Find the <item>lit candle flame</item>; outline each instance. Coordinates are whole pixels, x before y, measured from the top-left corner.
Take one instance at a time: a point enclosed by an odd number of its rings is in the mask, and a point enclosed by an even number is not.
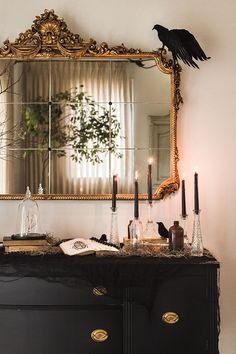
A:
[[[138,171],[135,171],[135,180],[138,180]]]
[[[185,177],[185,173],[182,174],[182,178],[184,181]]]
[[[151,156],[148,161],[149,164],[151,165],[153,162],[153,158]]]

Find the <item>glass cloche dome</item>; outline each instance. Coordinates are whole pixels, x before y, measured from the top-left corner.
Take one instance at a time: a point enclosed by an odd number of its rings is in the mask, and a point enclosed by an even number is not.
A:
[[[16,232],[13,236],[15,237],[13,238],[41,238],[46,235],[42,235],[39,219],[39,210],[37,202],[32,198],[31,193],[29,187],[27,187],[25,198],[20,203],[18,207],[17,221],[16,226]]]

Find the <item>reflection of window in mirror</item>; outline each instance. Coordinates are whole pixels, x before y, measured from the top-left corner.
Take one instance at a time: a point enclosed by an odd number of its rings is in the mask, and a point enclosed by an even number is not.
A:
[[[151,156],[153,160],[153,194],[157,188],[165,179],[170,177],[170,118],[170,77],[165,75],[155,68],[141,71],[135,76],[135,85],[134,90],[136,97],[136,104],[134,108],[135,122],[135,145],[136,149],[135,154],[135,169],[140,170],[140,179],[139,184],[140,190],[145,194],[147,190],[147,184],[146,180],[147,172],[147,162]]]
[[[110,193],[111,189],[110,185],[111,177],[114,172],[118,173],[119,177],[119,192],[126,190],[131,191],[132,176],[128,167],[132,164],[132,155],[124,157],[124,150],[131,144],[132,136],[132,110],[131,105],[132,89],[130,76],[125,62],[84,61],[79,62],[52,62],[52,98],[57,92],[76,87],[84,92],[86,97],[88,97],[95,102],[95,110],[98,111],[98,117],[102,118],[104,110],[110,113],[110,140],[112,136],[114,125],[112,124],[111,117],[115,118],[120,127],[115,140],[116,148],[116,153],[109,152],[109,145],[104,143],[102,136],[98,144],[100,150],[99,156],[101,163],[94,163],[84,158],[79,163],[67,157],[71,155],[70,147],[66,150],[67,154],[65,158],[60,158],[52,151],[52,179],[51,184],[53,193],[100,194]],[[90,100],[87,106],[85,105],[85,110],[89,115],[90,109]],[[73,112],[67,112],[66,117],[70,117]],[[58,72],[63,72],[63,76],[58,76]],[[91,148],[95,141],[90,141]],[[104,125],[102,129],[106,129]]]
[[[17,166],[18,180],[20,185],[17,189],[23,191],[26,185],[32,186],[34,191],[41,182],[46,192],[55,193],[98,194],[110,193],[110,178],[114,170],[119,176],[119,192],[131,193],[132,183],[132,171],[129,167],[133,165],[132,153],[125,153],[125,149],[133,145],[132,90],[132,79],[126,62],[119,61],[115,62],[99,61],[68,61],[56,60],[51,62],[47,61],[38,61],[18,62],[14,69],[14,73],[23,72],[23,78],[14,90],[18,93],[12,102],[21,104],[14,106],[13,120],[21,118],[23,120],[31,114],[31,119],[26,123],[35,125],[27,134],[21,146],[25,151],[24,159],[10,164],[12,171]],[[75,112],[73,111],[74,103],[58,102],[60,93],[70,92],[72,101],[79,92],[84,92],[83,112],[87,115],[91,114],[91,102],[95,102],[92,109],[98,111],[98,117],[102,117],[104,111],[109,112],[110,122],[112,117],[116,117],[114,122],[120,125],[114,141],[112,137],[114,132],[112,123],[108,124],[109,142],[116,144],[116,154],[110,150],[111,144],[104,144],[102,135],[100,141],[96,142],[101,150],[98,155],[101,162],[96,164],[84,156],[78,163],[73,158],[72,144],[61,136],[68,133],[63,127],[71,121]],[[57,118],[61,122],[55,127],[55,115],[58,111],[58,104],[60,112]],[[88,145],[88,154],[95,142],[91,138]],[[61,135],[59,140],[58,132],[61,127]],[[16,190],[11,190],[10,193],[16,193]],[[35,119],[36,113],[40,117]],[[52,151],[47,151],[50,146]],[[81,151],[77,150],[79,156]]]
[[[151,117],[164,117],[169,115],[170,103],[170,76],[162,73],[155,67],[150,70],[146,70],[127,60],[59,60],[37,60],[13,62],[12,77],[12,82],[16,81],[14,85],[14,91],[5,98],[6,103],[4,107],[7,111],[13,125],[23,121],[27,128],[19,146],[9,149],[6,161],[2,163],[4,173],[0,177],[3,186],[2,193],[24,193],[26,186],[29,185],[33,193],[37,193],[38,185],[42,182],[45,193],[66,194],[106,194],[111,192],[111,177],[114,172],[119,174],[119,193],[132,193],[134,171],[139,169],[140,183],[140,193],[146,193],[147,160],[153,154],[155,166],[163,159],[162,167],[158,166],[154,167],[156,175],[154,191],[169,172],[168,168],[169,164],[169,146],[162,147],[164,136],[157,142],[152,135],[157,125]],[[74,116],[74,106],[79,103],[74,101],[75,95],[84,92],[83,109],[87,116],[91,116],[91,108],[99,113],[94,118],[101,118],[105,111],[109,113],[108,138],[104,143],[104,135],[91,139],[87,145],[87,151],[91,158],[85,158],[83,154],[75,161],[72,141],[68,139],[68,135],[71,131],[68,125]],[[98,153],[101,163],[92,163],[91,159],[94,143],[102,150]],[[67,92],[71,93],[69,103],[62,99],[61,95]],[[94,122],[86,132],[94,130]],[[107,131],[105,125],[101,124],[101,130]],[[116,135],[114,130],[112,124],[116,124]],[[76,121],[75,126],[79,127],[80,122]],[[79,157],[81,149],[77,151]],[[169,124],[168,118],[165,123]]]
[[[154,165],[153,174],[153,187],[156,188],[165,180],[170,177],[170,149],[169,145],[170,139],[170,115],[164,116],[150,116],[150,146],[152,149],[152,155],[154,159],[159,162]]]

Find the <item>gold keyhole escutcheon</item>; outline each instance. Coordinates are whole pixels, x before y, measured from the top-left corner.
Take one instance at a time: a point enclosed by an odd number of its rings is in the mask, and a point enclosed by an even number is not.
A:
[[[95,296],[103,296],[107,294],[107,290],[106,288],[101,286],[98,286],[94,288],[93,289],[92,291]]]
[[[162,321],[168,324],[174,324],[178,322],[179,320],[179,315],[177,313],[173,312],[167,312],[165,313],[164,313],[162,317]]]
[[[108,332],[106,330],[102,329],[97,329],[93,331],[92,330],[91,336],[92,340],[96,342],[103,342],[107,340],[108,338]]]

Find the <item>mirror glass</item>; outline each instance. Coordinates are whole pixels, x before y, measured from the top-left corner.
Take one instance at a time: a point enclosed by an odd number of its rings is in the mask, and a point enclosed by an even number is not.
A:
[[[25,192],[26,186],[30,186],[31,192],[37,194],[40,183],[45,194],[76,194],[99,195],[111,193],[112,174],[118,174],[118,193],[123,194],[133,193],[134,172],[138,169],[140,193],[147,193],[147,166],[149,157],[153,158],[153,194],[161,183],[170,176],[170,109],[171,93],[170,75],[160,72],[153,57],[142,59],[91,59],[82,58],[78,60],[67,59],[7,60],[0,60],[0,137],[1,141],[0,178],[0,194],[20,194]]]

